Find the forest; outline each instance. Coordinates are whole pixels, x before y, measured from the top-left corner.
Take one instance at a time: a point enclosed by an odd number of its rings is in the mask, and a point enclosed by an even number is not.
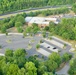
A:
[[[45,6],[52,6],[61,5],[72,4],[76,2],[76,0],[0,0],[0,14],[6,13],[14,11],[19,10],[30,8],[40,7]]]
[[[58,25],[54,25],[56,24],[50,22],[49,27],[49,31],[54,33],[58,35],[63,37],[64,38],[68,40],[76,40],[76,18],[71,18],[69,19],[63,18],[59,24]]]
[[[61,63],[65,63],[71,59],[72,55],[71,55],[67,53],[63,54],[62,58],[58,53],[52,53],[47,59],[46,61],[43,56],[41,59],[40,57],[39,59],[37,55],[31,56],[30,56],[27,58],[28,53],[27,53],[25,49],[15,49],[17,50],[6,49],[5,56],[0,56],[0,75],[58,75],[56,74],[55,73],[58,67],[59,68],[61,64]],[[42,60],[39,60],[40,59]]]

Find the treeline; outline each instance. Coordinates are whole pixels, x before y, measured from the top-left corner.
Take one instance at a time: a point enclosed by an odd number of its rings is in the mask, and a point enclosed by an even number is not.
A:
[[[74,5],[73,3],[72,9],[75,13],[76,15],[76,2]]]
[[[0,0],[0,14],[7,13],[5,12],[10,12],[23,9],[30,8],[40,7],[45,6],[49,6],[47,5],[54,6],[59,5],[72,4],[76,2],[75,0],[54,0],[56,1],[50,0],[11,0],[13,1],[9,0]]]
[[[22,30],[22,27],[24,24],[25,23],[25,16],[26,14],[16,15],[15,17],[12,16],[12,17],[9,18],[6,18],[6,19],[0,21],[0,30],[2,33],[6,33],[7,32],[7,29],[12,28],[12,27],[16,27],[18,30],[21,29],[21,33],[23,30]],[[19,32],[20,32],[20,31]]]
[[[7,29],[11,28],[12,27],[16,27],[18,31],[19,32],[23,32],[23,25],[25,25],[25,17],[28,16],[36,16],[40,14],[44,15],[42,16],[46,16],[58,14],[64,13],[62,14],[67,13],[69,13],[69,9],[65,7],[62,7],[64,8],[60,8],[51,10],[46,10],[33,12],[26,13],[15,15],[17,16],[12,16],[12,17],[1,20],[0,21],[0,30],[2,33],[6,33]]]
[[[59,68],[61,63],[66,62],[70,60],[72,56],[70,54],[66,53],[61,57],[58,53],[52,53],[47,59],[46,61],[45,59],[45,62],[43,57],[39,59],[43,59],[41,61],[38,59],[38,55],[30,56],[27,58],[26,56],[28,55],[25,49],[18,49],[14,51],[10,49],[7,49],[5,53],[5,56],[0,56],[0,75],[55,75],[55,72],[57,68]]]
[[[69,75],[75,75],[76,73],[76,55],[70,62],[70,67],[69,72],[68,70]]]
[[[49,31],[54,33],[58,35],[63,37],[64,38],[70,40],[68,39],[72,40],[76,40],[76,18],[72,18],[68,19],[64,18],[65,19],[62,19],[60,23],[57,25],[53,24],[55,23],[50,22],[49,27],[48,27],[45,28],[47,31],[47,28],[49,29]]]

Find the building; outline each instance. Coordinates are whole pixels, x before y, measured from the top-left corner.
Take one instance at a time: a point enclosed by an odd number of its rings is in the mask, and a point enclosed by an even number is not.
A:
[[[28,25],[31,26],[32,23],[34,23],[38,24],[39,27],[44,28],[45,26],[49,26],[49,24],[51,21],[55,23],[56,24],[60,23],[57,21],[57,18],[51,18],[39,17],[26,17],[25,20]]]

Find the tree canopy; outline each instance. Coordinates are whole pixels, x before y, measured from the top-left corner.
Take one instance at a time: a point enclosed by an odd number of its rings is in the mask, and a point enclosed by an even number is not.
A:
[[[49,6],[50,4],[50,6],[63,5],[68,4],[72,4],[76,2],[75,0],[54,0],[56,1],[52,0],[11,0],[13,1],[9,0],[0,0],[0,14],[8,12],[10,12],[23,9],[30,8],[40,7],[45,6]]]

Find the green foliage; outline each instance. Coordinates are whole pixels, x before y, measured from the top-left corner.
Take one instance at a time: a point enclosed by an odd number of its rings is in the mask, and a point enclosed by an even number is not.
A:
[[[37,43],[36,48],[39,49],[40,47],[39,43],[38,45]]]
[[[10,64],[8,68],[7,74],[5,75],[17,75],[19,69],[18,65],[14,64]]]
[[[16,22],[15,25],[15,27],[19,27],[23,25],[22,24],[21,22]]]
[[[21,27],[17,27],[17,31],[20,33],[24,32],[23,31],[23,28]]]
[[[51,10],[45,10],[41,11],[41,13],[43,16],[56,15],[57,13],[57,15],[62,13],[65,14],[63,13],[68,13],[69,11],[69,9],[65,7],[60,8]]]
[[[35,58],[38,56],[30,56],[28,59],[28,61],[30,61],[34,63],[37,68],[38,68],[39,64],[39,61]]]
[[[54,52],[49,56],[49,60],[55,61],[57,64],[59,66],[61,62],[61,58],[59,54]]]
[[[38,67],[38,75],[41,75],[45,73],[46,71],[47,73],[47,68],[44,63],[40,63],[40,65]]]
[[[43,40],[40,40],[40,43],[43,43]]]
[[[23,16],[19,15],[17,18],[16,22],[21,22],[23,25],[25,22],[25,20]]]
[[[70,61],[70,67],[69,72],[68,70],[69,75],[75,75],[76,73],[76,57],[74,58]]]
[[[14,1],[7,0],[3,1],[5,0],[0,0],[0,14],[1,14],[14,11],[28,8],[32,8],[46,6],[50,6],[48,5],[52,6],[56,5],[54,6],[59,5],[71,4],[75,3],[75,0],[70,1],[72,0],[54,0],[56,1],[50,0],[29,0],[31,1],[27,0],[12,0]],[[31,15],[34,15],[32,12]]]
[[[32,27],[27,27],[25,30],[26,33],[30,33],[32,31]]]
[[[33,28],[38,27],[38,24],[34,23],[32,25]]]
[[[49,26],[46,26],[44,29],[44,30],[49,31]]]
[[[42,34],[45,39],[46,36],[46,31],[43,31]]]
[[[13,50],[7,49],[6,49],[5,56],[8,57],[13,57]]]
[[[0,46],[0,50],[2,48],[1,44]]]
[[[4,33],[5,33],[7,28],[4,26],[1,27],[1,32]]]
[[[67,54],[69,53],[65,53],[62,58],[64,62],[66,62],[70,60],[72,56],[73,55]]]
[[[55,70],[56,70],[58,66],[56,62],[53,60],[48,60],[46,63],[47,68],[49,72],[55,72]],[[47,63],[48,63],[48,64],[47,65]]]
[[[8,36],[8,32],[6,32],[6,36]]]
[[[37,69],[38,68],[36,68],[34,63],[30,62],[26,62],[26,64],[24,65],[27,72],[26,71],[26,75],[37,75],[37,71],[36,73]]]
[[[72,7],[72,9],[76,14],[76,3],[74,3]]]
[[[46,72],[42,75],[55,75],[51,72],[50,74],[50,72]]]
[[[23,37],[26,37],[27,35],[26,31],[23,32]]]
[[[5,53],[5,56],[0,56],[0,75],[54,75],[54,74],[56,70],[59,66],[57,65],[60,65],[61,62],[59,61],[61,60],[60,55],[56,53],[52,53],[47,60],[43,61],[42,60],[38,60],[37,56],[36,55],[28,57],[27,59],[26,54],[26,53],[25,49],[16,49],[15,51],[8,49],[7,49]],[[69,74],[71,75],[75,74],[75,70],[76,66],[75,67],[76,62],[76,58],[75,60],[72,60],[71,64],[70,62],[71,69],[69,70]],[[66,53],[64,56],[67,55]]]
[[[76,27],[76,18],[72,18],[68,19],[65,18],[61,20],[60,24],[56,25],[51,25],[53,26],[50,25],[49,29],[50,27],[50,32],[53,32],[58,35],[63,37],[64,38],[70,40],[68,39],[72,40],[76,40],[76,30],[75,32],[76,28],[75,25]]]

